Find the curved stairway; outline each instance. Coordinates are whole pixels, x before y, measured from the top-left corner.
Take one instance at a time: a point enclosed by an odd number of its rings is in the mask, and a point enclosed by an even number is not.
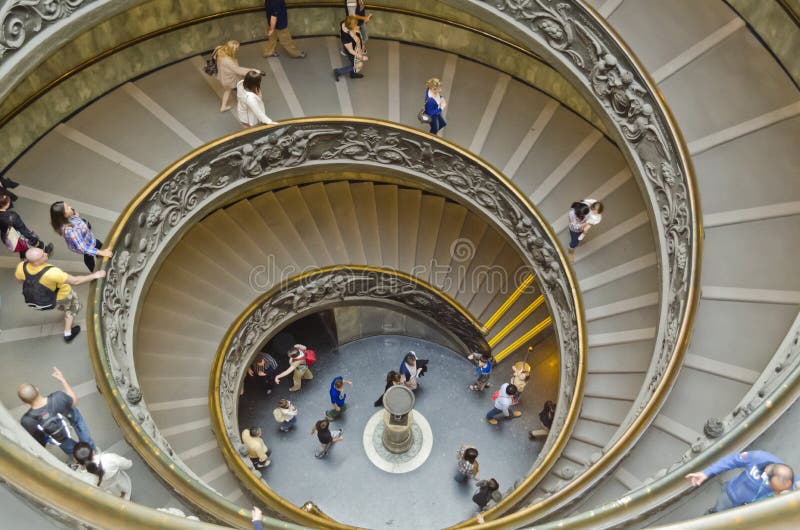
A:
[[[772,59],[723,2],[621,2],[612,0],[599,6],[659,81],[694,154],[706,225],[702,298],[686,365],[671,398],[650,430],[611,479],[586,499],[583,506],[595,505],[617,497],[678,458],[701,430],[706,418],[731,410],[766,364],[797,311],[798,289],[791,268],[797,251],[785,244],[797,227],[797,155],[791,151],[800,130],[798,93]],[[274,119],[303,115],[352,113],[410,122],[417,111],[421,83],[432,74],[455,72],[444,80],[451,104],[445,137],[475,151],[515,180],[564,238],[565,208],[576,197],[606,198],[605,220],[578,251],[576,264],[590,324],[589,378],[581,419],[559,465],[542,486],[551,487],[564,467],[584,464],[611,439],[642,384],[652,350],[658,289],[652,237],[639,193],[616,148],[584,122],[539,93],[497,72],[445,53],[372,40],[371,66],[399,61],[399,72],[336,85],[329,76],[331,39],[305,39],[308,63],[271,58],[264,86],[268,112]],[[197,58],[168,67],[110,93],[43,138],[8,173],[24,184],[17,207],[31,226],[46,232],[46,206],[55,196],[81,200],[77,206],[101,234],[140,185],[191,147],[238,129],[235,118],[215,112],[218,102],[208,80],[197,69]],[[75,351],[73,382],[92,386],[79,341],[65,348],[50,315],[32,314],[19,305],[17,286],[10,279],[2,283],[1,340],[15,349],[22,365],[29,351],[47,349],[54,355]],[[82,264],[58,244],[58,256],[69,270],[82,271]],[[242,47],[241,64],[264,64],[255,47]],[[134,134],[123,134],[103,117],[113,110]],[[387,83],[400,85],[399,101],[386,101]],[[696,399],[696,390],[718,388],[713,399]],[[117,443],[118,431],[110,424],[100,429]],[[651,39],[653,21],[659,21],[659,39]],[[16,402],[9,383],[5,403]],[[22,370],[9,371],[16,383]]]

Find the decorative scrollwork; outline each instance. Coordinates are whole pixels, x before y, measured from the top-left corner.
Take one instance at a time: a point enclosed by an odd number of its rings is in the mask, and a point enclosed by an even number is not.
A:
[[[83,5],[88,4],[94,0],[7,0],[0,9],[0,60],[5,59],[10,53],[19,49],[33,36],[47,26],[69,16]]]
[[[608,116],[620,141],[620,148],[629,154],[640,181],[649,194],[655,215],[655,223],[662,242],[660,258],[664,286],[659,332],[647,382],[637,399],[633,414],[628,417],[628,425],[644,410],[662,381],[669,363],[680,347],[679,336],[686,323],[690,308],[691,285],[697,273],[692,256],[697,254],[696,206],[691,203],[689,167],[681,160],[678,140],[670,128],[667,113],[631,58],[615,39],[581,3],[573,0],[479,0],[475,3],[488,4],[520,24],[537,44],[551,49],[556,58],[563,57],[560,65],[581,83]]]
[[[132,211],[126,212],[126,222],[112,234],[117,251],[107,265],[107,277],[96,285],[99,292],[95,309],[102,323],[100,362],[112,375],[110,383],[118,396],[132,396],[125,413],[141,426],[141,434],[170,457],[183,472],[194,475],[176,456],[147,411],[146,395],[139,398],[133,363],[132,340],[138,295],[158,264],[158,255],[173,245],[190,218],[208,212],[226,195],[251,185],[254,179],[267,180],[281,174],[281,170],[303,166],[309,171],[334,165],[362,164],[403,173],[482,213],[517,249],[541,285],[556,328],[561,356],[561,379],[554,427],[564,426],[569,404],[575,397],[576,374],[579,369],[580,343],[575,302],[570,278],[559,261],[557,248],[527,202],[487,167],[462,152],[424,134],[371,120],[320,119],[292,122],[240,135],[200,152],[165,175],[135,203]],[[320,300],[346,297],[355,280],[329,281],[319,278],[296,285],[296,290],[259,311],[252,334],[238,335],[235,347],[247,349],[266,328]],[[438,304],[419,289],[407,292],[387,280],[357,291],[367,299],[389,298],[423,313]],[[238,381],[234,361],[223,372],[226,411],[233,410],[233,381]],[[475,331],[471,323],[438,315],[437,319],[463,338]],[[473,340],[469,345],[481,349]]]
[[[433,291],[416,281],[387,272],[369,269],[347,267],[333,270],[323,270],[289,283],[260,302],[242,321],[241,325],[234,331],[221,360],[218,396],[224,424],[229,439],[234,445],[238,444],[238,425],[235,419],[238,415],[239,387],[252,358],[271,335],[280,330],[285,324],[301,315],[321,310],[331,304],[388,302],[434,321],[454,335],[471,351],[490,351],[480,329],[476,328],[467,317]]]

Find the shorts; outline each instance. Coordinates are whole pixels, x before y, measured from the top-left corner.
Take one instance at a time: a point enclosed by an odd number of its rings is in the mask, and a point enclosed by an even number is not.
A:
[[[82,308],[82,306],[79,298],[74,291],[71,291],[69,295],[65,298],[56,302],[56,309],[65,312],[65,316],[74,317],[78,316]]]

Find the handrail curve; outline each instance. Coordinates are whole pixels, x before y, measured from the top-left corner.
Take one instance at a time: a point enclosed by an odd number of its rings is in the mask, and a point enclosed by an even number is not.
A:
[[[659,90],[635,55],[602,17],[580,0],[467,0],[440,0],[455,7],[456,3],[510,34],[542,56],[577,87],[597,110],[626,159],[651,209],[651,221],[659,244],[657,253],[661,277],[660,316],[653,358],[643,386],[631,410],[609,445],[570,480],[561,480],[551,496],[528,505],[520,495],[509,495],[488,513],[487,528],[501,528],[530,523],[570,504],[613,469],[654,419],[676,379],[687,347],[699,294],[700,262],[702,234],[700,209],[693,169],[685,141]],[[512,509],[516,510],[513,514],[500,516]]]
[[[90,305],[94,315],[90,327],[92,360],[102,392],[129,440],[157,472],[193,504],[229,522],[241,524],[241,514],[231,504],[206,487],[174,453],[149,414],[133,368],[133,338],[139,302],[166,251],[171,248],[194,221],[220,205],[227,197],[280,177],[286,172],[331,170],[340,167],[368,167],[373,171],[403,174],[405,179],[448,197],[479,214],[514,245],[535,276],[548,305],[559,342],[560,356],[559,402],[552,432],[531,472],[520,487],[531,487],[550,468],[568,439],[579,410],[585,371],[585,336],[583,313],[575,279],[550,228],[519,190],[492,167],[466,151],[446,141],[411,128],[374,119],[325,117],[293,120],[236,133],[197,149],[165,170],[134,198],[111,230],[110,243],[116,254],[104,264],[108,276],[93,286]],[[340,527],[298,508],[291,513],[297,521],[323,527]]]

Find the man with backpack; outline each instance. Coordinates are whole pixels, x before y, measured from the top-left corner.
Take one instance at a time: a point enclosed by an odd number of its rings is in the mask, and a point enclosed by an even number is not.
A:
[[[95,452],[97,450],[88,428],[77,406],[77,396],[60,371],[54,367],[52,376],[61,382],[63,390],[54,392],[45,397],[41,395],[38,388],[28,383],[21,384],[18,388],[17,394],[22,401],[31,407],[23,416],[20,421],[23,427],[43,446],[49,444],[56,445],[71,458],[75,444],[79,441],[88,443]],[[69,424],[73,427],[78,440],[73,439],[68,428]]]
[[[73,324],[74,318],[81,312],[81,302],[72,287],[106,276],[105,270],[99,270],[87,275],[79,276],[72,276],[57,267],[47,264],[49,257],[41,248],[29,248],[25,255],[26,259],[16,267],[15,277],[23,283],[22,291],[27,305],[37,310],[48,310],[57,309],[64,312],[65,325],[64,330],[64,339],[68,344],[80,333],[80,326]]]
[[[289,352],[289,367],[284,371],[275,377],[275,383],[280,385],[280,379],[292,372],[293,386],[288,390],[292,392],[301,390],[302,379],[309,380],[313,379],[313,374],[309,367],[316,362],[316,357],[314,351],[301,344],[295,344]]]

